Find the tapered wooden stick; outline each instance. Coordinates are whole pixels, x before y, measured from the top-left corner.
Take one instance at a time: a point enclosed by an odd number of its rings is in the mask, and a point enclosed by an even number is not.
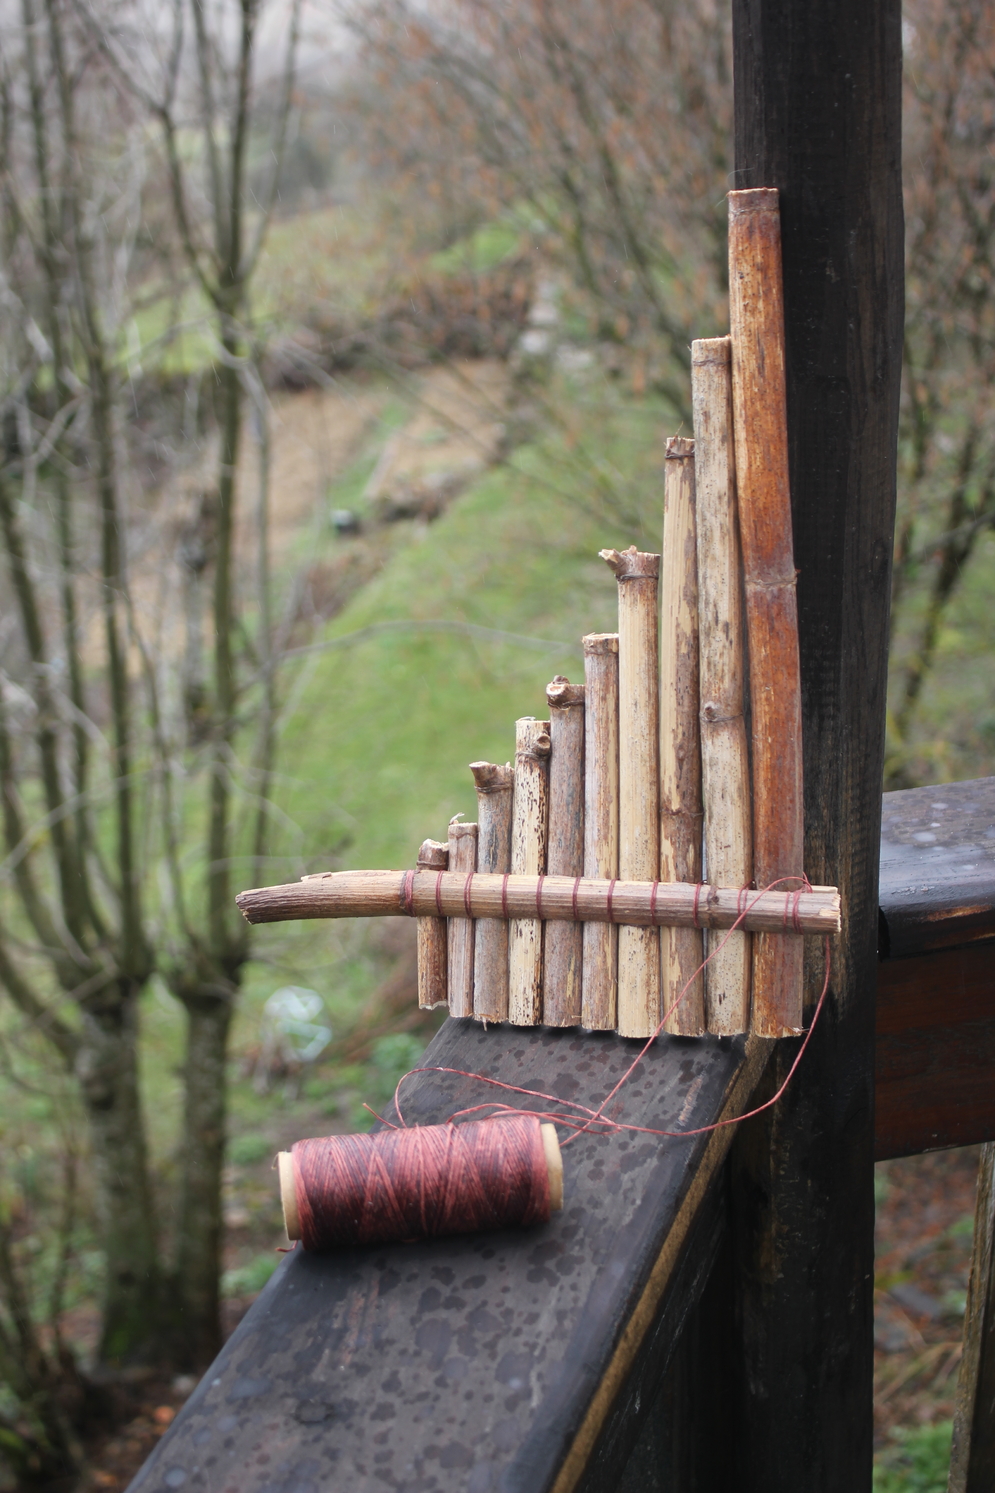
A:
[[[729,928],[741,918],[743,927],[782,936],[834,933],[840,930],[840,898],[836,887],[813,887],[810,892],[764,892],[682,883],[553,877],[545,875],[436,873],[423,871],[365,870],[311,875],[288,885],[243,891],[235,900],[247,921],[253,924],[301,919],[406,915],[458,917],[493,918],[589,921],[653,928],[669,925],[693,927],[696,921],[705,929]]]
[[[574,685],[559,675],[547,687],[546,696],[550,714],[549,804],[546,871],[552,875],[581,877],[584,869],[584,745],[585,685]],[[555,922],[544,929],[542,1020],[546,1026],[574,1026],[581,1022],[583,931],[581,923]]]
[[[698,602],[694,486],[694,441],[675,436],[666,442],[665,496],[661,574],[660,690],[660,880],[700,882],[702,829],[698,673]],[[669,1033],[696,1037],[705,1031],[703,963],[703,938],[700,929],[662,928],[661,933],[661,1000]]]
[[[659,760],[658,597],[659,555],[638,552],[634,546],[622,553],[610,549],[600,552],[618,579],[619,611],[619,876],[628,880],[656,879],[659,865]],[[621,927],[618,942],[617,1030],[624,1036],[647,1037],[660,1021],[660,940],[641,928]]]
[[[473,975],[474,925],[469,916],[450,917],[448,933],[448,999],[450,1015],[454,1017],[473,1016]],[[463,823],[458,815],[449,823],[449,870],[453,873],[471,873],[476,871],[478,827],[476,823]]]
[[[482,873],[504,873],[511,871],[511,836],[514,772],[510,765],[501,766],[484,762],[470,763],[476,786],[478,802],[478,826],[477,869]],[[475,1017],[488,1021],[505,1021],[508,1016],[508,922],[503,919],[481,919],[475,923],[473,1009]]]
[[[748,752],[744,716],[744,665],[743,602],[735,491],[730,338],[693,341],[691,364],[695,443],[696,519],[699,607],[700,705],[705,872],[718,885],[748,884],[752,878],[752,848]],[[750,1022],[751,938],[738,930],[726,939],[706,935],[705,948],[712,954],[704,971],[707,1030],[724,1036],[747,1031]]]
[[[590,634],[583,638],[585,661],[585,745],[584,876],[610,879],[618,877],[618,634]],[[582,995],[582,1025],[595,1030],[615,1030],[617,1015],[617,929],[610,924],[584,923],[583,930]]]
[[[417,919],[417,974],[419,1007],[429,1010],[448,1004],[447,960],[447,923],[443,916],[422,916]],[[426,839],[421,845],[417,859],[418,870],[446,871],[449,865],[449,845],[432,839]]]
[[[759,887],[784,877],[801,877],[804,867],[800,670],[789,480],[785,382],[784,313],[777,189],[767,188],[729,193],[729,272],[736,471],[749,649],[752,736],[754,876]],[[778,1036],[801,1031],[803,950],[800,939],[759,937],[754,941],[753,1030],[764,1036]]]
[[[511,854],[512,871],[518,874],[537,875],[544,872],[547,834],[548,764],[550,749],[549,722],[524,718],[516,721],[516,745]],[[539,1022],[541,1013],[542,923],[539,917],[513,919],[509,927],[509,1022],[519,1025],[533,1025]]]

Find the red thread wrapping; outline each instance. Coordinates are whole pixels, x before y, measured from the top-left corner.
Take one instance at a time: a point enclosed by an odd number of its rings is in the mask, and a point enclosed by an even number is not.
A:
[[[576,877],[574,883],[572,893],[572,911],[574,920],[579,922],[578,913],[578,895],[580,878]]]
[[[549,1176],[538,1115],[502,1115],[498,1120],[428,1126],[298,1141],[292,1148],[297,1205],[303,1248],[313,1250],[393,1242],[548,1222],[550,1214]]]
[[[508,917],[507,896],[508,876],[508,872],[503,875],[501,896],[502,914],[506,920]]]
[[[654,881],[651,894],[650,905],[651,922],[655,927],[656,907],[656,902],[659,885],[659,881]]]
[[[542,908],[541,904],[542,888],[543,882],[545,878],[545,874],[539,874],[536,889],[536,915],[541,921],[542,917]]]
[[[613,912],[613,894],[616,883],[616,879],[612,879],[609,885],[607,895],[607,911],[609,924],[614,923]]]
[[[402,896],[401,901],[403,910],[408,916],[412,916],[414,912],[413,905],[413,891],[414,871],[410,870],[406,872],[402,888]]]
[[[693,910],[693,926],[697,929],[701,928],[698,912],[700,895],[703,888],[703,884],[699,882],[695,887]]]
[[[435,900],[438,916],[444,916],[441,901],[441,882],[444,872],[438,871],[435,888]]]
[[[471,899],[471,887],[474,873],[468,873],[464,886],[463,897],[465,911],[468,918],[472,918]]]

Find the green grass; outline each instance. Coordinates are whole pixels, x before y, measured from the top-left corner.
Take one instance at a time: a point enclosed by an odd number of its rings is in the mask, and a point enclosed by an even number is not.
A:
[[[898,1428],[891,1433],[890,1445],[876,1458],[873,1485],[874,1493],[946,1493],[948,1478],[952,1425],[948,1420],[931,1425],[910,1429]]]

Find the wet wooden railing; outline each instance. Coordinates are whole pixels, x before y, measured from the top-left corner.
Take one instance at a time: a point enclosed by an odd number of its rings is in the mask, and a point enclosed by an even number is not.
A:
[[[565,1149],[565,1209],[544,1229],[318,1256],[288,1255],[131,1486],[143,1493],[367,1493],[547,1493],[731,1487],[719,1416],[695,1414],[695,1384],[720,1397],[728,1363],[721,1332],[703,1330],[702,1313],[733,1315],[721,1286],[728,1248],[725,1160],[736,1126],[705,1135],[664,1141],[631,1133],[579,1140]],[[877,1029],[877,1155],[882,1158],[995,1137],[995,779],[885,795],[881,864],[881,954]],[[479,1026],[450,1019],[439,1032],[424,1061],[495,1076],[585,1103],[598,1102],[639,1046],[613,1035]],[[656,1128],[689,1130],[744,1111],[762,1084],[768,1048],[756,1039],[662,1039],[626,1090],[625,1120]],[[411,1083],[406,1119],[437,1122],[482,1096],[470,1080],[423,1075]]]

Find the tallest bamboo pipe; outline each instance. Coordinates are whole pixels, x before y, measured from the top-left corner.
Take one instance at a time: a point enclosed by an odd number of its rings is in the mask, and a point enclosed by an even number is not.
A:
[[[836,887],[815,887],[805,892],[760,892],[698,884],[560,877],[543,875],[436,872],[432,871],[357,870],[313,875],[286,885],[243,891],[235,900],[247,921],[254,924],[305,919],[396,915],[607,922],[650,929],[663,926],[730,928],[742,915],[744,927],[780,935],[836,933],[840,928],[840,899]]]
[[[780,879],[801,877],[804,866],[801,695],[796,590],[789,483],[783,294],[778,193],[773,187],[729,193],[729,277],[736,476],[745,589],[753,740],[754,880],[762,887]],[[762,1036],[790,1035],[802,1029],[803,946],[800,939],[760,939],[754,942],[753,1031]]]

